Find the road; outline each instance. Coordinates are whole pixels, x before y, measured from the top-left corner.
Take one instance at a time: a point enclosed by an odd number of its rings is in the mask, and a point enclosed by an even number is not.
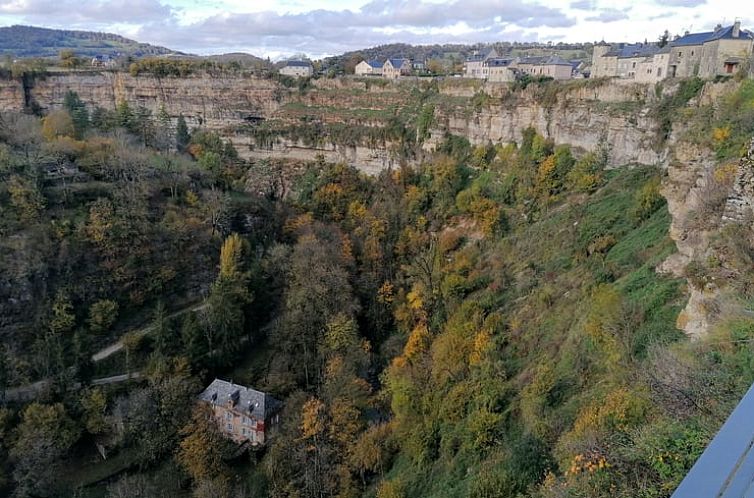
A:
[[[46,379],[28,385],[11,388],[6,390],[4,398],[0,392],[0,400],[11,401],[28,401],[32,400],[43,391],[49,387],[50,381]],[[130,374],[123,374],[101,378],[94,379],[89,383],[96,386],[105,385],[140,379],[142,376],[140,372],[134,372]],[[81,383],[76,383],[71,386],[75,389],[81,388]]]
[[[91,358],[94,363],[99,362],[116,353],[122,350],[124,345],[121,339],[116,342],[104,348],[93,354]],[[207,302],[203,302],[200,304],[195,304],[177,311],[169,315],[168,318],[171,319],[179,316],[188,312],[194,312],[199,311],[207,307]],[[129,333],[144,336],[150,332],[153,328],[153,325],[149,325],[140,329],[135,329]]]

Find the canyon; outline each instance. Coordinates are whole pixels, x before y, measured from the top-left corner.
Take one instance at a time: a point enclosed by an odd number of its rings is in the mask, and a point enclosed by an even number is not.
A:
[[[329,162],[344,161],[371,175],[403,163],[418,162],[451,135],[463,136],[473,145],[519,142],[524,128],[531,127],[557,144],[570,144],[577,154],[607,147],[610,167],[653,164],[666,170],[662,191],[672,218],[670,233],[679,250],[657,268],[682,279],[688,264],[707,255],[711,239],[723,220],[715,220],[703,231],[692,220],[702,201],[710,176],[719,165],[710,150],[683,139],[684,123],[676,119],[670,133],[663,135],[661,120],[657,110],[663,99],[677,91],[678,84],[655,85],[603,80],[582,80],[556,86],[533,85],[513,90],[509,84],[450,78],[433,82],[417,81],[394,82],[350,78],[313,80],[304,86],[286,85],[282,81],[230,74],[194,75],[182,78],[162,78],[116,72],[54,73],[30,81],[0,80],[0,109],[20,111],[35,108],[45,112],[61,107],[67,91],[75,91],[88,106],[112,109],[122,102],[168,116],[173,124],[182,115],[190,126],[211,130],[233,143],[242,158],[253,160],[309,161],[318,156]],[[717,284],[700,290],[689,285],[689,300],[677,323],[690,337],[703,337],[715,321],[709,302],[721,296]],[[384,130],[397,115],[412,122],[421,111],[432,113],[413,157],[399,153],[397,141],[390,136],[364,138],[364,129]],[[744,220],[753,203],[750,160],[739,163],[734,191],[727,203],[724,220]],[[688,106],[713,105],[735,89],[736,81],[707,83]],[[361,131],[346,141],[333,136],[310,139],[280,130],[334,126]],[[268,127],[267,140],[260,140],[260,127]]]

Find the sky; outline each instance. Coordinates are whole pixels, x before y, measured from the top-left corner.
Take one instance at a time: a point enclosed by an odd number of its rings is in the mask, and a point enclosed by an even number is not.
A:
[[[211,54],[240,51],[277,60],[295,54],[304,54],[314,58],[395,42],[415,44],[495,42],[499,41],[586,42],[606,40],[610,42],[656,40],[666,28],[673,34],[710,30],[719,23],[732,24],[737,18],[747,30],[754,28],[754,9],[744,6],[751,0],[0,0],[0,25],[22,24],[55,28],[111,32],[142,41],[196,54]]]

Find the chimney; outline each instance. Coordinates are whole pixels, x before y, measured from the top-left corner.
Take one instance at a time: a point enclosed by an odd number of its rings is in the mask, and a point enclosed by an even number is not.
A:
[[[740,21],[736,21],[733,26],[732,35],[733,38],[739,38],[740,34]]]
[[[720,24],[716,25],[716,26],[714,31],[716,32],[722,29],[722,25]]]

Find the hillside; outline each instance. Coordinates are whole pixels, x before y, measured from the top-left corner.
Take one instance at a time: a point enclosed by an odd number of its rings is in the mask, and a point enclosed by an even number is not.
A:
[[[60,51],[64,49],[70,49],[80,56],[111,55],[131,55],[137,57],[172,54],[176,52],[167,48],[138,42],[115,34],[81,31],[60,30],[35,27],[14,25],[0,28],[0,55],[10,55],[16,57],[57,57]]]
[[[392,83],[356,78],[296,82],[217,67],[184,66],[184,77],[87,71],[0,79],[0,393],[26,394],[0,400],[0,496],[141,496],[353,498],[668,498],[754,377],[754,231],[751,226],[751,158],[740,160],[754,132],[754,82],[684,80],[656,86],[597,81],[531,83],[525,87],[454,81]],[[237,448],[227,442],[195,398],[215,377],[259,389],[284,402],[278,425],[265,446]]]

